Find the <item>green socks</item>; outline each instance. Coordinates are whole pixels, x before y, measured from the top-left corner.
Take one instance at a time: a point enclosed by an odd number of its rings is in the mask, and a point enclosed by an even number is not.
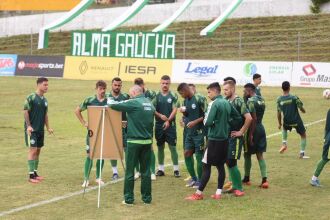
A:
[[[164,144],[160,146],[158,146],[158,164],[160,165],[164,165],[164,157],[165,159],[164,150],[165,146]]]
[[[99,179],[100,175],[100,172],[102,171],[104,164],[104,160],[100,161],[102,160],[97,160],[96,167],[96,179]],[[100,168],[100,162],[101,164],[101,170]]]
[[[87,156],[85,161],[84,174],[84,179],[87,180],[89,179],[90,171],[93,165],[93,160],[92,160]]]
[[[260,170],[262,178],[267,178],[267,172],[266,163],[264,159],[262,160],[258,160]]]
[[[203,153],[201,152],[195,152],[195,155],[197,163],[197,171],[198,179],[201,180],[202,174],[202,163]]]
[[[304,152],[306,148],[307,143],[306,139],[301,139],[300,145],[301,151],[302,152]]]
[[[151,159],[150,164],[151,162],[150,166],[151,172],[153,174],[155,174],[155,166],[156,162],[155,155],[154,151],[151,151]]]
[[[178,154],[176,148],[176,146],[173,146],[169,145],[169,148],[171,153],[171,157],[173,165],[178,165]]]
[[[321,159],[318,163],[315,171],[314,172],[314,176],[319,177],[319,176],[327,162],[329,161],[327,160],[325,160]]]
[[[283,128],[282,133],[282,142],[283,144],[287,144],[287,140],[288,134],[287,130],[284,130]]]
[[[244,168],[245,174],[243,175],[248,176],[250,176],[251,166],[252,168],[251,154],[245,153],[244,154]]]
[[[29,174],[33,174],[35,169],[35,160],[28,160]]]
[[[242,183],[241,176],[240,172],[237,166],[227,169],[229,170],[229,176],[231,177],[233,186],[233,189],[236,189],[242,191],[243,189]]]
[[[194,179],[195,178],[196,180],[196,172],[195,174],[194,164],[194,160],[193,156],[189,156],[191,157],[186,157],[184,158],[186,167],[188,172],[192,179]]]

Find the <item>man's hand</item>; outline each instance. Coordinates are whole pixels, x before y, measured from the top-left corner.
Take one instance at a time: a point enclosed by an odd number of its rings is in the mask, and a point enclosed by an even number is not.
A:
[[[168,119],[165,115],[161,115],[160,118],[164,121],[168,121]]]
[[[28,126],[26,130],[28,135],[31,136],[31,133],[35,130],[30,126]]]
[[[185,127],[185,124],[182,117],[180,121],[180,126],[183,127]]]
[[[87,128],[88,128],[88,122],[84,121],[83,126]]]
[[[179,108],[179,112],[182,113],[186,112],[186,108],[187,107],[183,106]]]
[[[170,126],[170,122],[169,121],[165,121],[164,125],[163,126],[163,130],[167,130]]]
[[[195,120],[190,122],[187,124],[188,129],[189,128],[194,128],[192,127],[196,126],[196,124],[197,124]]]
[[[122,121],[122,128],[126,128],[127,126],[127,121]]]
[[[282,125],[283,124],[279,124],[278,126],[278,130],[279,128],[281,131]]]
[[[54,130],[52,128],[48,128],[47,130],[49,134],[54,134]]]
[[[236,138],[236,137],[240,137],[244,135],[241,131],[232,131],[231,133],[231,137]]]

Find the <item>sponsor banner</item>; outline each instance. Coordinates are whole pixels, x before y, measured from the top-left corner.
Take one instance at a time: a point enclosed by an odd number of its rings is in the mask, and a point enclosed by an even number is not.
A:
[[[65,60],[64,56],[22,56],[18,55],[17,61],[15,75],[20,76],[35,76],[56,77],[63,77],[64,66],[64,62]]]
[[[162,32],[158,33],[148,32],[101,32],[81,31],[76,32],[72,32],[71,51],[72,56],[86,56],[109,57],[143,58],[152,59],[175,59],[175,34]]]
[[[51,0],[1,0],[0,3],[0,11],[16,11],[29,10],[27,11],[36,10],[48,11],[53,10],[60,11],[65,10],[69,10],[73,8],[75,6],[79,4],[80,0],[55,0],[57,1]]]
[[[17,55],[1,54],[0,55],[0,76],[13,76],[15,72],[17,57]]]
[[[320,87],[329,88],[330,86],[330,63],[310,62],[294,62],[293,65],[292,79],[292,83],[294,86],[313,87]]]
[[[110,80],[115,77],[120,77],[124,81],[132,81],[136,78],[139,77],[143,78],[145,82],[156,83],[160,81],[161,76],[166,74],[171,76],[172,68],[172,60],[139,59],[122,58],[92,57],[79,57],[67,56],[65,63],[64,78],[69,79],[96,80]]]
[[[238,85],[243,85],[249,82],[252,82],[252,76],[256,73],[262,74],[263,85],[274,86],[281,85],[282,81],[291,79],[292,66],[292,62],[260,62],[238,61],[217,61],[195,60],[175,60],[173,63],[173,70],[172,81],[178,83],[183,82],[201,84],[208,84],[214,82],[222,82],[224,78],[230,76],[235,78]]]

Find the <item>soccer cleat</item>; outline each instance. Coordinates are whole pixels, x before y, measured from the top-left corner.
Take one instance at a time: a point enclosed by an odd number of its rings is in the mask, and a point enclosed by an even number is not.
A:
[[[189,176],[185,178],[185,179],[183,180],[187,182],[191,180],[191,176]]]
[[[154,181],[156,180],[156,175],[152,173],[151,176],[151,180]]]
[[[196,181],[192,179],[191,180],[187,182],[186,187],[193,187]]]
[[[309,159],[310,157],[305,155],[304,151],[303,153],[302,151],[299,155],[299,158],[302,159]]]
[[[44,180],[44,177],[40,176],[36,175],[38,176],[35,176],[36,179],[40,181]]]
[[[196,193],[192,194],[192,195],[185,198],[185,200],[194,201],[199,200],[203,200],[203,195],[202,194],[200,195]]]
[[[135,204],[131,203],[126,203],[126,201],[122,201],[122,203],[120,204],[128,206],[133,206]]]
[[[179,170],[175,170],[174,173],[174,177],[179,178],[181,176]]]
[[[321,185],[319,179],[316,179],[315,181],[311,179],[310,182],[311,185],[315,187],[321,187]]]
[[[235,197],[241,197],[245,195],[246,194],[242,191],[238,190],[234,190],[233,194],[234,194]]]
[[[279,151],[280,154],[281,152],[281,154],[285,152],[287,149],[287,145],[282,145]]]
[[[112,180],[115,181],[119,179],[119,175],[116,173],[114,173],[112,177]]]
[[[259,187],[266,189],[269,188],[269,183],[270,182],[266,181],[262,183]]]
[[[191,186],[195,189],[198,189],[201,184],[201,183],[198,179],[198,182],[197,180],[193,186]]]
[[[232,183],[233,182],[229,181],[228,182],[224,184],[223,188],[226,192],[227,191],[232,188]]]
[[[221,198],[221,194],[213,194],[212,196],[211,194],[211,198],[215,200],[220,200]]]
[[[83,189],[84,188],[89,186],[89,181],[88,180],[84,180],[83,184],[82,185]]]
[[[245,176],[243,180],[242,181],[243,185],[245,185],[250,186],[251,184],[250,179],[249,178]]]
[[[27,180],[31,183],[35,183],[34,184],[40,183],[40,180],[39,180],[35,178],[29,178],[29,180]]]
[[[106,184],[102,181],[103,180],[99,178],[95,180],[96,183],[102,185]]]
[[[156,173],[156,176],[165,176],[165,175],[164,171],[160,170],[159,169]]]
[[[134,176],[134,179],[136,180],[141,177],[139,176],[141,175],[140,172],[136,172]]]

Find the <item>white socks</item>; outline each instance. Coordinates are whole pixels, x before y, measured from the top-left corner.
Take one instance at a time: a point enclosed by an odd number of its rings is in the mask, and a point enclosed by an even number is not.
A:
[[[217,189],[216,191],[216,195],[221,195],[222,191],[222,189]]]
[[[118,174],[118,170],[117,167],[112,167],[113,174],[116,174],[114,173]]]
[[[159,168],[158,169],[162,171],[164,171],[164,165],[160,165],[159,163]]]
[[[196,194],[201,195],[202,195],[202,191],[198,190],[197,189]]]
[[[178,171],[179,169],[179,165],[173,165],[173,169],[174,171]]]
[[[315,181],[319,178],[313,175],[312,178],[313,181]]]

